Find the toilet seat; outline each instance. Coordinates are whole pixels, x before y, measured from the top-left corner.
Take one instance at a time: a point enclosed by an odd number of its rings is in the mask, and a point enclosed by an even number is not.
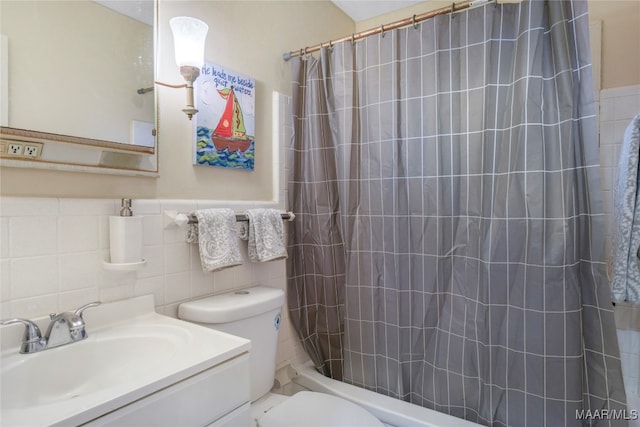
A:
[[[257,420],[259,427],[298,427],[302,426],[329,427],[350,427],[354,426],[383,427],[383,423],[363,408],[351,402],[325,393],[303,391],[295,394],[284,402],[274,407]]]

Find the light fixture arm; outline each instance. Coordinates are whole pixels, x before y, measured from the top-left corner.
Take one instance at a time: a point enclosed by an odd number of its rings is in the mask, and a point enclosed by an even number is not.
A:
[[[187,91],[186,106],[182,111],[188,116],[190,120],[198,111],[194,105],[194,91],[193,84],[200,74],[200,70],[196,67],[190,66],[180,66],[180,72],[184,79],[187,81],[186,86]]]

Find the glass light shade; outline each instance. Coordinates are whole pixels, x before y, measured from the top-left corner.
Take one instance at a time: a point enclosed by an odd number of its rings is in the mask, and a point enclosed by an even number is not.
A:
[[[179,67],[186,66],[192,66],[201,69],[204,63],[204,50],[206,35],[208,31],[208,25],[201,20],[189,17],[175,17],[170,20],[170,26],[174,35],[175,54],[176,62]]]

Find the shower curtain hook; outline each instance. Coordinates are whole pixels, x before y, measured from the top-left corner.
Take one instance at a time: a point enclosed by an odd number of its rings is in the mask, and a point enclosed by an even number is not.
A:
[[[355,35],[356,34],[352,33],[351,40],[352,46],[355,46]]]
[[[451,17],[453,20],[454,16],[455,8],[456,4],[457,3],[453,2],[451,8]]]
[[[332,51],[333,49],[332,41],[330,39],[329,41],[329,51]]]
[[[304,51],[302,47],[300,50],[300,51],[299,55],[301,59],[304,59]]]
[[[413,28],[417,30],[418,28],[416,20],[416,14],[414,14],[412,18],[412,22]]]
[[[384,39],[385,33],[384,24],[381,24],[381,35]]]

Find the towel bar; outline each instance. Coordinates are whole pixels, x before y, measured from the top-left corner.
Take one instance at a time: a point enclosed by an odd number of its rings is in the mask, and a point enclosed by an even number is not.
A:
[[[283,220],[293,221],[295,218],[295,214],[292,212],[283,212],[281,215]],[[248,215],[244,214],[236,214],[236,221],[240,222],[243,221],[249,221]],[[196,215],[192,213],[187,215],[188,219],[188,223],[197,223],[198,221]]]

